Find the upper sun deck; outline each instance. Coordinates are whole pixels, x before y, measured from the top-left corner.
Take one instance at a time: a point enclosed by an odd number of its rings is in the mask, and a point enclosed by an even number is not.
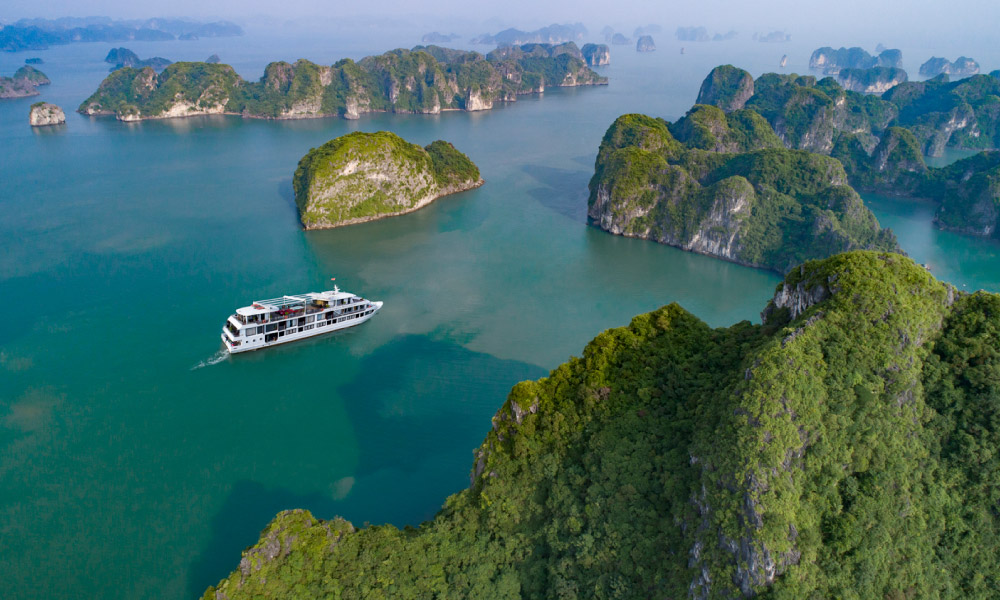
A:
[[[259,318],[274,313],[286,314],[300,311],[313,312],[340,304],[345,304],[358,296],[351,293],[342,291],[335,287],[335,289],[322,292],[313,292],[297,295],[288,295],[278,298],[256,301],[250,306],[238,308],[236,314],[244,323],[248,319],[255,321]]]

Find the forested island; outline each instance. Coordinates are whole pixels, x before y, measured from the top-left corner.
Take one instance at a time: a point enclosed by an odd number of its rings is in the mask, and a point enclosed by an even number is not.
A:
[[[328,228],[364,222],[414,211],[440,197],[474,188],[483,184],[478,168],[471,160],[447,142],[438,140],[423,148],[405,141],[394,133],[383,131],[375,133],[356,132],[339,137],[311,150],[300,160],[293,179],[295,199],[303,226],[307,229]]]
[[[608,84],[606,79],[588,68],[578,47],[573,42],[558,45],[534,44],[499,48],[486,55],[434,46],[418,46],[412,50],[400,49],[356,61],[346,58],[329,67],[301,59],[292,64],[285,62],[270,63],[259,82],[244,81],[230,65],[199,62],[176,62],[157,74],[153,68],[122,68],[108,75],[96,92],[79,106],[79,112],[91,115],[113,115],[124,121],[216,114],[235,114],[250,118],[285,119],[337,116],[353,119],[365,113],[380,112],[436,114],[445,110],[488,110],[497,102],[514,102],[518,95],[543,92],[548,87]]]
[[[39,95],[38,86],[48,85],[52,82],[43,72],[28,64],[16,70],[12,77],[0,76],[0,99],[18,98]]]
[[[159,41],[179,39],[197,39],[201,37],[226,37],[243,35],[243,29],[230,21],[219,21],[204,23],[185,19],[165,18],[156,18],[140,20],[117,20],[106,17],[67,17],[56,19],[22,19],[12,24],[0,26],[0,50],[12,52],[26,50],[42,50],[54,45],[84,42]]]
[[[448,498],[435,518],[416,527],[355,526],[340,517],[322,521],[303,509],[282,512],[266,527],[229,577],[205,591],[204,600],[294,597],[369,598],[739,598],[962,598],[991,596],[1000,584],[995,558],[1000,551],[1000,519],[994,504],[1000,489],[1000,296],[988,293],[962,294],[901,255],[860,251],[808,263],[790,271],[763,312],[763,324],[740,323],[714,330],[676,304],[634,318],[630,325],[601,333],[576,357],[539,380],[517,384],[496,414],[471,468],[469,488]]]
[[[588,216],[596,225],[612,233],[647,239],[743,264],[783,272],[804,261],[855,249],[899,250],[893,233],[883,229],[848,182],[846,173],[837,159],[805,151],[787,149],[766,120],[753,110],[738,110],[727,114],[715,106],[697,105],[675,124],[643,115],[623,115],[612,124],[601,143],[590,188]]]
[[[728,65],[714,69],[703,84],[697,102],[716,105],[728,112],[749,108],[765,118],[785,147],[832,155],[844,165],[851,184],[860,190],[929,199],[940,205],[936,220],[940,226],[973,235],[997,236],[1000,215],[1000,167],[1000,122],[995,117],[1000,95],[1000,78],[979,74],[953,83],[944,78],[920,82],[903,82],[879,97],[846,91],[832,78],[817,79],[809,76],[766,74],[755,80],[746,72]],[[940,156],[946,148],[985,151],[944,168],[928,168],[922,156]]]

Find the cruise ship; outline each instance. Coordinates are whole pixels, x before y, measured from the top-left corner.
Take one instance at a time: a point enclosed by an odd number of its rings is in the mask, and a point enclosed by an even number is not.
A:
[[[246,351],[255,350],[343,329],[363,323],[372,317],[384,304],[380,301],[370,301],[348,292],[343,292],[336,285],[332,291],[316,292],[299,295],[287,295],[280,298],[256,301],[250,306],[240,308],[228,318],[222,330],[222,339],[228,352],[232,354]]]

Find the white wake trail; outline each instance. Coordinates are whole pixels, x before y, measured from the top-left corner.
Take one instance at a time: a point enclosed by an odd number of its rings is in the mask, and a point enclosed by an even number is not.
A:
[[[217,364],[228,358],[229,354],[225,349],[221,349],[214,354],[214,355],[207,359],[201,361],[190,369],[193,370]]]

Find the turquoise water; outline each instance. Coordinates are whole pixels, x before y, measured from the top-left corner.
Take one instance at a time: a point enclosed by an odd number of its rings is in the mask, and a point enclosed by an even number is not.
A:
[[[69,113],[104,77],[106,44],[86,44],[37,52],[54,83],[41,97],[67,108],[67,126],[33,132],[26,124],[31,99],[1,102],[0,295],[6,314],[0,332],[0,558],[5,597],[181,598],[197,595],[237,565],[240,552],[278,510],[299,507],[361,523],[416,523],[433,515],[445,496],[465,487],[473,452],[514,382],[538,377],[576,353],[598,332],[675,301],[716,327],[758,317],[779,276],[658,245],[609,235],[585,225],[586,187],[601,136],[613,119],[624,112],[644,112],[675,119],[692,104],[702,77],[716,64],[734,60],[734,47],[722,44],[689,47],[684,57],[665,39],[651,56],[615,50],[608,88],[556,90],[484,113],[269,122],[224,117],[126,124]],[[328,231],[302,232],[297,221],[289,182],[297,160],[310,148],[350,131],[389,129],[418,144],[446,138],[479,164],[487,185],[398,218]],[[386,303],[373,321],[340,333],[219,361],[219,329],[230,311],[256,298],[324,289],[333,275],[344,288]],[[926,207],[871,198],[880,219],[895,228],[906,250],[958,284],[997,289],[995,245],[933,230]],[[307,57],[326,63],[414,43],[407,40],[341,42],[338,48],[323,40],[248,39],[131,45],[140,54],[197,60],[217,51],[246,77],[258,77],[269,59]],[[755,74],[770,69],[791,47],[746,43],[736,53]],[[0,55],[0,72],[12,71],[28,54]]]

